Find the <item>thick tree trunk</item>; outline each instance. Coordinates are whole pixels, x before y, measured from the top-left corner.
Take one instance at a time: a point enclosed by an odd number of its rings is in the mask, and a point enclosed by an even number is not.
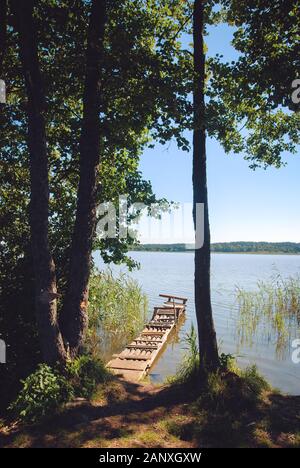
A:
[[[2,78],[3,80],[3,64],[5,53],[6,42],[7,28],[7,0],[0,0],[0,79]]]
[[[6,97],[5,75],[4,64],[4,59],[6,51],[7,27],[7,0],[0,0],[0,81],[1,79],[0,86],[0,128],[4,126],[5,118],[1,111],[5,105]]]
[[[199,239],[197,237],[196,208],[197,204],[204,204],[204,243],[202,247],[195,250],[195,303],[198,329],[201,371],[215,370],[218,366],[219,362],[216,336],[213,319],[211,301],[210,276],[210,234],[207,185],[206,148],[205,109],[205,59],[203,34],[204,20],[203,16],[204,10],[204,0],[195,0],[194,5],[194,70],[195,74],[194,99],[194,121],[193,150],[193,161],[194,219],[196,234],[196,244]]]
[[[27,106],[28,120],[28,143],[30,159],[30,178],[31,184],[30,207],[30,218],[31,238],[35,278],[36,298],[35,296],[37,323],[43,357],[46,362],[51,364],[65,359],[65,353],[63,341],[59,330],[57,318],[56,283],[55,266],[50,251],[48,237],[49,196],[48,163],[44,114],[45,100],[38,58],[37,41],[33,16],[33,0],[21,1],[17,0],[12,2],[19,42],[20,56],[22,64],[28,100]]]
[[[100,120],[101,66],[103,58],[103,46],[106,17],[106,0],[93,0],[92,5],[88,35],[85,85],[83,103],[83,113],[82,130],[80,144],[80,176],[76,216],[71,248],[69,278],[66,296],[61,318],[61,325],[65,342],[68,344],[70,355],[75,356],[83,342],[88,322],[87,310],[88,300],[88,284],[90,272],[92,245],[96,221],[96,202],[97,174],[100,157],[100,145],[101,135]]]

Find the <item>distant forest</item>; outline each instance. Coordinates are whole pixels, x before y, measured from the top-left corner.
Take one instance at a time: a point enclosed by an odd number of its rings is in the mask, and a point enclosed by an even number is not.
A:
[[[279,254],[300,254],[300,243],[284,242],[277,243],[261,242],[230,242],[226,243],[212,243],[211,248],[212,252],[223,253],[256,253]],[[153,251],[176,252],[186,252],[194,250],[192,244],[140,244],[135,246],[132,250],[139,251]]]

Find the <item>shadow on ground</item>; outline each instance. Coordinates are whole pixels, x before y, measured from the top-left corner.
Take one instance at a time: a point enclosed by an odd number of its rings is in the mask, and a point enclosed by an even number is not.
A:
[[[7,447],[123,447],[238,447],[300,447],[300,398],[269,393],[252,407],[238,407],[237,411],[230,411],[226,408],[208,405],[185,388],[179,386],[163,387],[136,384],[116,379],[108,385],[102,387],[92,401],[78,400],[68,405],[62,413],[54,417],[45,424],[33,427],[26,427],[16,424],[3,427],[0,431],[0,447]]]

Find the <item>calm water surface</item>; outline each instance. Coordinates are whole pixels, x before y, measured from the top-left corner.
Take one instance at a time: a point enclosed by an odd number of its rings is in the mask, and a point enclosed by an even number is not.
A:
[[[249,290],[255,290],[258,280],[268,280],[277,271],[284,277],[300,274],[300,256],[228,254],[212,254],[212,299],[215,324],[221,352],[235,354],[241,367],[255,363],[273,386],[291,394],[300,394],[300,364],[294,364],[291,358],[292,348],[288,347],[280,359],[276,356],[275,343],[275,337],[271,337],[267,340],[258,338],[253,346],[240,346],[236,334],[236,321],[237,309],[235,301],[235,287],[239,286]],[[130,255],[141,264],[141,269],[129,274],[139,282],[149,299],[149,314],[154,306],[161,303],[158,294],[164,292],[188,298],[188,303],[186,319],[177,336],[171,342],[163,355],[153,369],[150,375],[152,380],[158,382],[163,381],[166,377],[175,373],[184,353],[185,344],[182,339],[190,329],[192,323],[196,323],[193,294],[193,278],[194,272],[193,253],[135,252]],[[126,267],[111,266],[112,272],[126,271]],[[96,253],[95,260],[99,269],[104,268],[100,258]],[[300,337],[300,330],[295,330],[295,336]]]

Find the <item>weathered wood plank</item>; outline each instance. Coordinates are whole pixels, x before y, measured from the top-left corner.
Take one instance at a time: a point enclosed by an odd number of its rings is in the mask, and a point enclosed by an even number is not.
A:
[[[185,309],[185,304],[175,303],[173,303],[168,301],[164,303],[164,307],[167,309],[171,308],[174,309],[174,308],[176,309],[178,308]],[[173,304],[172,308],[171,306],[170,308],[170,304]]]
[[[155,321],[156,322],[149,322],[149,325],[148,323],[147,328],[149,327],[150,328],[168,328],[172,326],[172,323]]]
[[[157,345],[141,345],[131,344],[126,346],[126,349],[131,349],[148,350],[153,350],[157,349]]]
[[[156,313],[158,314],[156,315],[159,319],[161,317],[159,316],[170,317],[174,317],[175,314],[174,311],[170,312],[169,311],[165,311],[162,310]]]
[[[184,303],[186,303],[188,299],[183,297],[171,295],[172,294],[159,294],[159,296],[163,298],[174,299],[184,301]]]
[[[120,359],[126,361],[149,361],[151,357],[152,356],[136,356],[130,353],[126,354],[121,353],[119,356]]]
[[[107,367],[120,374],[126,379],[135,381],[139,380],[145,376],[159,355],[171,332],[176,325],[180,316],[184,313],[187,299],[176,296],[160,294],[161,297],[167,297],[169,301],[161,307],[154,307],[154,312],[151,320],[137,338],[132,341],[122,352],[114,357],[107,365]],[[184,304],[175,303],[170,299],[184,300]]]
[[[131,370],[143,372],[145,369],[145,363],[143,362],[134,361],[118,359],[113,359],[115,360],[110,361],[108,366],[110,369],[123,371],[121,370]]]
[[[158,330],[156,326],[155,329],[150,329],[144,330],[141,334],[141,336],[146,336],[150,338],[153,336],[156,337],[160,337],[162,340],[165,333],[168,328],[164,327],[166,328],[159,327],[159,329]]]
[[[157,344],[162,343],[162,340],[156,339],[159,337],[152,336],[152,340],[138,339],[133,340],[135,341],[133,342],[138,343],[151,344],[149,343]]]

